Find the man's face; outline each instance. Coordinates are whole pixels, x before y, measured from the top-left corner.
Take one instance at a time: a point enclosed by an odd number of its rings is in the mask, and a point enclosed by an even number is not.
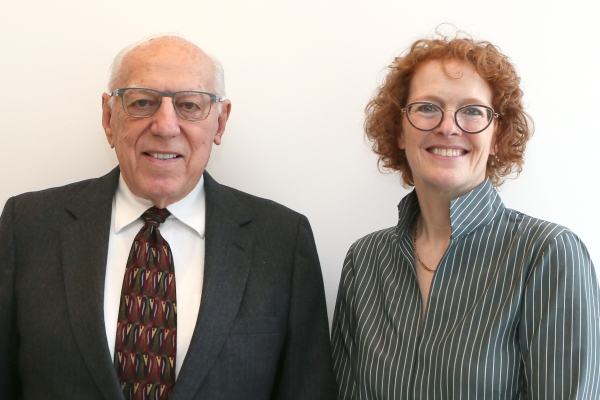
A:
[[[228,100],[222,101],[220,114],[218,103],[213,104],[207,118],[201,121],[187,121],[178,117],[172,103],[172,98],[165,97],[155,114],[147,118],[136,118],[125,114],[120,97],[115,97],[110,105],[110,95],[105,93],[102,98],[103,110],[103,125],[109,144],[115,148],[123,178],[134,195],[151,200],[158,207],[163,208],[185,197],[198,183],[208,162],[213,143],[220,145],[231,106]],[[191,90],[213,92],[213,65],[206,55],[190,43],[162,39],[144,43],[130,52],[124,60],[115,89],[130,87],[142,87],[168,92]]]

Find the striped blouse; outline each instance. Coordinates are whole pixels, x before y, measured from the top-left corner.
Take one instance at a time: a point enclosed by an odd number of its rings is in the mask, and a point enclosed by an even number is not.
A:
[[[505,399],[600,399],[600,293],[594,267],[585,246],[576,235],[562,226],[533,218],[505,207],[492,183],[488,180],[469,193],[451,202],[450,215],[452,230],[451,241],[434,274],[427,308],[423,317],[421,296],[417,279],[412,241],[412,227],[419,209],[416,192],[409,193],[399,204],[399,221],[397,226],[369,234],[352,245],[345,260],[333,322],[332,342],[340,399],[467,399],[472,400]]]

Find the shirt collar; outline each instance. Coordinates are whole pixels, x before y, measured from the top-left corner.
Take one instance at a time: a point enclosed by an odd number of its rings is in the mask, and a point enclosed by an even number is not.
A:
[[[450,217],[452,230],[451,240],[468,234],[479,228],[488,224],[505,208],[499,196],[497,191],[493,186],[490,179],[486,179],[483,183],[464,195],[450,202]],[[420,210],[417,195],[415,190],[403,198],[398,206],[399,219],[397,229],[399,235],[412,234],[414,220]]]
[[[193,190],[185,197],[179,201],[172,204],[167,207],[171,215],[194,230],[203,238],[205,233],[205,217],[206,199],[204,187],[204,177],[202,176],[199,182]],[[150,200],[147,200],[136,196],[130,191],[121,174],[115,197],[113,213],[114,217],[114,226],[115,234],[120,232],[124,228],[139,219],[143,212],[154,205]]]

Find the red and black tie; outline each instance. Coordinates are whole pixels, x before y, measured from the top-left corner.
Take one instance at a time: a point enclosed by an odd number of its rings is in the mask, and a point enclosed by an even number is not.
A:
[[[161,235],[158,228],[170,215],[169,210],[152,207],[141,216],[145,224],[135,237],[129,255],[123,282],[118,321],[114,363],[121,386],[126,399],[145,400],[160,400],[167,399],[175,383],[177,314],[175,278],[173,258],[169,244]]]

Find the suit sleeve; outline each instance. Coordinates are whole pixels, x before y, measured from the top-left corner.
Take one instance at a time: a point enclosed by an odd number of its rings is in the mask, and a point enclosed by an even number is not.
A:
[[[353,252],[353,246],[348,252],[345,261],[339,286],[333,322],[332,333],[332,340],[334,367],[338,388],[338,399],[354,399],[357,395],[356,383],[354,369],[352,363],[352,355],[356,352],[356,348],[354,340],[355,329],[354,324],[354,291]]]
[[[535,261],[532,271],[526,283],[521,323],[519,328],[528,399],[600,399],[600,294],[594,266],[585,247],[578,237],[568,231],[556,237]]]
[[[328,321],[322,273],[311,228],[305,217],[300,217],[295,249],[286,337],[284,348],[280,359],[278,377],[272,398],[281,400],[306,399],[316,400],[323,399],[335,399],[335,383],[333,373]]]
[[[16,305],[14,288],[15,282],[15,254],[13,234],[13,219],[14,197],[7,202],[0,218],[0,399],[16,399],[20,394],[20,383],[17,370],[18,348],[18,338],[16,326]]]

